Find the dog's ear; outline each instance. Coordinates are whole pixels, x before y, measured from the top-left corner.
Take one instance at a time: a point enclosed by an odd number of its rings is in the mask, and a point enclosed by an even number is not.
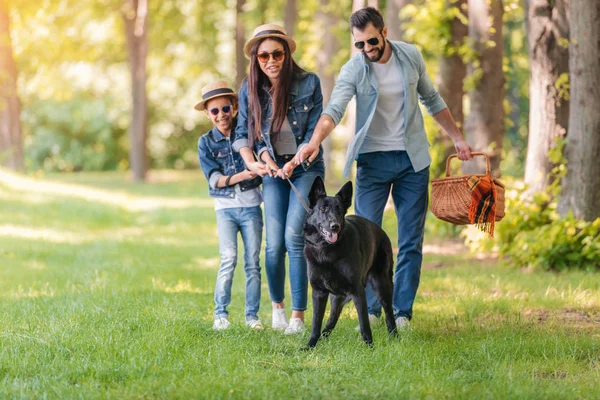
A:
[[[309,198],[309,204],[310,208],[313,208],[317,201],[321,198],[326,196],[326,193],[323,180],[320,176],[317,176],[315,180],[312,185],[308,198]]]
[[[351,180],[350,182],[349,180],[340,190],[335,196],[340,198],[346,210],[350,208],[352,200],[353,189]]]

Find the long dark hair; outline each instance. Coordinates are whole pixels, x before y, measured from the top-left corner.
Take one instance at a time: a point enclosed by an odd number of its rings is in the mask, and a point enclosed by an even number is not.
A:
[[[285,40],[275,37],[269,37],[256,42],[252,48],[248,80],[249,101],[248,104],[248,137],[250,146],[253,147],[256,142],[262,140],[261,135],[262,110],[259,95],[260,90],[264,87],[272,90],[272,118],[271,131],[274,133],[274,141],[287,115],[292,84],[294,77],[305,75],[307,72],[298,66],[291,56],[289,45]],[[282,44],[285,54],[285,56],[278,80],[278,84],[272,87],[269,78],[261,71],[257,55],[257,50],[261,43],[266,39],[274,40]]]

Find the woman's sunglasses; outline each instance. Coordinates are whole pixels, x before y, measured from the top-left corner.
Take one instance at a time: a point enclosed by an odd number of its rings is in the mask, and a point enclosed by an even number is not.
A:
[[[379,39],[377,38],[371,38],[366,41],[366,43],[367,43],[372,46],[377,46],[379,43]],[[360,42],[355,42],[354,45],[357,49],[361,50],[364,48],[365,44],[365,41],[358,41]]]
[[[284,58],[285,52],[281,50],[276,50],[271,53],[266,52],[262,52],[258,54],[257,55],[258,60],[262,63],[267,63],[271,57],[272,56],[274,61],[280,61]]]
[[[228,114],[231,110],[232,105],[225,105],[227,106],[223,106],[219,111],[219,108],[213,108],[208,111],[213,115],[216,116],[218,115],[220,110],[225,114]]]

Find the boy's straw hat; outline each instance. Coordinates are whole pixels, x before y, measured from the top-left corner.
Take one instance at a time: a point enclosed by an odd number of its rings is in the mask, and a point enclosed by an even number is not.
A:
[[[230,88],[228,84],[224,81],[220,81],[212,83],[205,86],[201,89],[202,95],[202,100],[194,107],[196,110],[203,111],[205,107],[206,102],[211,99],[222,96],[233,96],[237,101],[237,95],[234,90]]]
[[[276,37],[282,39],[286,41],[290,49],[291,54],[290,55],[294,53],[296,48],[296,44],[294,40],[289,36],[284,28],[278,25],[274,24],[266,24],[258,27],[254,30],[252,39],[248,40],[244,47],[244,51],[245,55],[249,58],[251,57],[251,52],[252,48],[256,42],[265,38],[272,37]]]

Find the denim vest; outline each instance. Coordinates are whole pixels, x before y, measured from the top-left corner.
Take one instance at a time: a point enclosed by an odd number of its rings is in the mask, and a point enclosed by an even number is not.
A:
[[[217,178],[222,175],[229,176],[246,170],[245,164],[241,156],[238,152],[233,151],[230,139],[225,136],[215,127],[210,131],[200,137],[198,143],[198,154],[201,167],[206,179],[211,183],[211,177],[214,173],[218,173]],[[213,185],[209,185],[209,193],[211,197],[234,198],[235,194],[234,187],[216,188],[216,181]],[[261,184],[261,177],[256,178],[239,182],[240,188],[243,191],[255,188]],[[235,134],[232,130],[231,137]]]
[[[430,115],[436,114],[447,107],[444,101],[434,87],[427,73],[422,55],[415,46],[399,41],[387,41],[392,50],[392,55],[399,62],[400,68],[399,72],[405,89],[403,98],[398,100],[404,102],[404,133],[406,152],[416,173],[430,165],[431,159],[429,152],[429,145],[425,131],[423,117],[418,104],[420,100]],[[372,120],[378,100],[378,84],[371,67],[371,62],[367,61],[361,52],[351,59],[342,67],[330,99],[323,113],[331,117],[336,125],[340,122],[348,103],[352,97],[356,95],[356,113],[355,136],[347,150],[347,156],[343,172],[344,176],[348,177],[354,160],[358,157],[359,152]]]
[[[321,91],[320,81],[316,74],[309,73],[295,75],[292,83],[287,117],[298,147],[299,148],[309,142],[322,111],[322,103],[323,99]],[[268,151],[274,161],[278,158],[271,141],[271,128],[272,100],[271,96],[266,88],[261,88],[259,95],[262,113],[261,130],[262,140],[255,142],[254,150],[259,157],[264,151]],[[238,93],[239,105],[238,119],[233,146],[234,150],[238,151],[243,147],[249,146],[248,137],[248,105],[249,97],[247,78],[243,83]],[[323,151],[321,146],[317,158],[311,163],[304,162],[302,166],[305,171],[322,158]]]

